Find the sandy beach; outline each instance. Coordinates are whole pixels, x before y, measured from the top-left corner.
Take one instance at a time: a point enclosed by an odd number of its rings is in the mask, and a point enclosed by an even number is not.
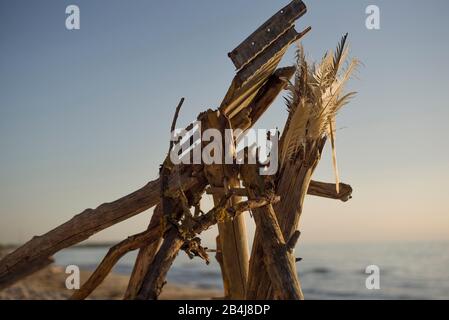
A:
[[[51,265],[25,278],[0,292],[0,300],[63,300],[67,299],[73,294],[73,290],[68,290],[65,285],[65,281],[68,275],[65,273],[63,268],[59,266]],[[180,299],[187,300],[196,300],[216,298],[222,296],[222,292],[218,290],[206,289],[168,284],[164,288],[160,299],[176,300]],[[122,299],[128,283],[129,277],[121,274],[111,273],[105,280],[92,294],[88,299],[103,300],[118,300]],[[81,271],[81,283],[87,280],[92,272],[85,271]],[[2,254],[0,251],[0,259]]]
[[[64,272],[63,268],[56,266],[50,266],[22,280],[10,287],[0,292],[0,300],[64,300],[69,298],[73,292],[65,288],[65,280],[67,276]],[[128,277],[123,275],[114,274],[110,274],[104,282],[93,293],[89,298],[97,300],[113,300],[122,299],[128,283]],[[215,297],[219,297],[222,293],[216,290],[204,289],[183,286],[179,286],[167,284],[164,289],[160,299],[169,299],[173,300],[182,299],[191,300],[210,299]],[[87,280],[91,272],[81,271],[81,281]]]

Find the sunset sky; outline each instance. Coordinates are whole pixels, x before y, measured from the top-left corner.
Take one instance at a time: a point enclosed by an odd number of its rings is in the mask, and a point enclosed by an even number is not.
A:
[[[170,125],[176,105],[181,97],[186,98],[178,123],[181,127],[193,120],[202,110],[218,107],[235,73],[227,54],[288,1],[256,0],[212,1],[208,0],[132,1],[43,0],[39,1],[0,1],[0,243],[17,243],[46,232],[84,210],[114,200],[135,190],[156,177],[168,146]],[[312,30],[302,42],[311,59],[319,60],[326,50],[334,48],[344,33],[349,32],[352,54],[364,63],[349,86],[359,94],[337,117],[337,152],[342,181],[351,184],[354,190],[353,199],[346,203],[311,197],[306,199],[301,228],[303,241],[314,242],[432,241],[449,239],[449,210],[447,204],[449,173],[449,25],[447,0],[417,1],[328,1],[308,0],[308,13],[296,23],[298,32],[311,24]],[[149,220],[148,212],[94,236],[93,241],[117,240],[145,229]],[[277,100],[256,127],[269,129],[283,126],[287,115],[282,98]],[[81,12],[81,30],[69,31],[65,28],[65,7],[77,3]],[[379,5],[382,30],[368,30],[365,26],[365,8],[371,4]],[[313,179],[322,181],[334,181],[328,147]],[[294,63],[293,48],[283,60],[282,66]],[[213,233],[209,232],[205,238],[212,239]]]

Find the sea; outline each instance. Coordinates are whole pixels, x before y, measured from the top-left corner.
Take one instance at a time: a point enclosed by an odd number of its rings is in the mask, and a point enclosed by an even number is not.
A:
[[[296,256],[303,258],[297,264],[302,288],[306,299],[314,300],[397,299],[449,299],[449,242],[433,242],[399,243],[346,244],[301,244],[295,251]],[[212,253],[209,266],[198,258],[192,260],[182,251],[178,256],[167,277],[167,281],[174,284],[191,286],[197,288],[222,289],[221,275],[219,266]],[[76,265],[85,270],[94,270],[97,265],[108,251],[108,247],[77,247],[64,250],[55,255],[55,263],[61,266]],[[130,275],[136,256],[136,252],[131,252],[122,258],[116,266],[114,272],[126,275]]]

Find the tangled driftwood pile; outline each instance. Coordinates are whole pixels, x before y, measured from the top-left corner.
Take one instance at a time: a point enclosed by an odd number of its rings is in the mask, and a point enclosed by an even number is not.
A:
[[[216,255],[221,267],[226,299],[303,299],[296,268],[296,260],[293,252],[299,236],[298,226],[306,194],[346,201],[351,197],[351,186],[339,183],[324,183],[311,180],[326,141],[329,138],[335,151],[335,115],[353,94],[342,95],[343,85],[356,65],[353,60],[343,72],[338,71],[347,57],[346,35],[334,54],[328,53],[318,65],[308,65],[300,48],[296,66],[277,69],[279,62],[289,47],[307,33],[310,27],[298,34],[294,28],[294,22],[307,12],[303,1],[294,0],[265,23],[229,54],[238,71],[220,107],[216,110],[209,110],[197,116],[203,130],[214,128],[224,134],[225,129],[240,129],[244,132],[251,128],[284,88],[289,90],[288,103],[289,115],[280,140],[279,161],[280,167],[275,175],[260,176],[259,164],[174,164],[168,155],[161,167],[159,179],[120,199],[80,213],[67,222],[41,236],[35,237],[0,261],[0,290],[51,262],[51,256],[60,250],[79,243],[96,233],[153,207],[154,213],[146,231],[132,236],[112,247],[91,277],[73,294],[73,299],[84,299],[102,282],[120,258],[129,251],[140,249],[124,299],[157,299],[163,287],[167,273],[179,251],[184,250],[190,257],[199,257],[208,261],[208,251],[201,246],[200,234],[215,224],[219,227]],[[251,254],[249,254],[243,212],[252,211],[256,226],[256,233]],[[207,213],[202,212],[199,203],[204,193],[213,195],[215,207]],[[176,109],[173,130],[183,99]]]

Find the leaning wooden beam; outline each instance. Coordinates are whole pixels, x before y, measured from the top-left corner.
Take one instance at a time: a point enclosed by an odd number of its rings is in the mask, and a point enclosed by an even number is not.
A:
[[[163,241],[162,236],[159,239],[151,243],[140,248],[138,255],[136,259],[132,274],[131,274],[128,286],[124,296],[124,300],[134,300],[137,296],[138,292],[143,284],[144,277],[156,255]]]
[[[284,300],[302,300],[303,296],[294,265],[292,262],[293,259],[291,247],[290,241],[286,242],[279,225],[272,205],[271,203],[266,206],[253,210],[254,218],[258,235],[260,235],[260,242],[263,252],[263,263],[268,273],[275,292],[275,297]],[[269,196],[271,184],[259,176],[258,167],[254,165],[243,165],[241,169],[241,177],[250,197]]]
[[[155,241],[140,248],[134,264],[133,270],[131,274],[127,289],[123,299],[128,300],[133,300],[137,295],[142,285],[145,275],[148,271],[148,269],[158,251],[163,239],[162,236],[162,231],[159,239]],[[162,216],[161,204],[159,203],[155,208],[148,229],[149,229],[155,226],[160,225]]]
[[[263,254],[264,263],[268,273],[275,292],[275,298],[283,300],[302,300],[304,299],[298,278],[296,274],[296,269],[292,263],[292,254],[290,249],[285,242],[274,212],[272,205],[266,207],[254,210],[254,218],[257,226],[260,230],[264,255]]]
[[[156,255],[145,277],[141,288],[136,298],[140,300],[156,300],[159,296],[165,283],[166,276],[173,262],[185,241],[176,229],[172,228],[165,237],[160,249]]]
[[[306,194],[309,187],[312,175],[321,157],[322,150],[326,141],[326,137],[318,141],[311,143],[307,147],[308,152],[304,156],[306,157],[301,161],[290,161],[286,166],[279,178],[276,188],[276,193],[284,196],[280,202],[275,205],[275,209],[280,227],[285,238],[289,240],[298,227]],[[258,288],[251,287],[249,291],[253,293],[257,291],[257,296],[250,298],[257,299],[269,299],[273,297],[272,286],[268,270],[260,266],[260,259],[262,248],[259,248],[258,254],[252,257],[253,269],[256,270],[252,275],[257,280],[253,282],[250,279],[251,284],[255,284]],[[256,238],[254,243],[262,243]]]
[[[127,253],[157,241],[161,232],[160,227],[156,225],[141,233],[130,237],[111,248],[100,264],[94,272],[79,290],[75,291],[71,298],[73,300],[81,300],[87,298],[103,281],[118,261]]]

